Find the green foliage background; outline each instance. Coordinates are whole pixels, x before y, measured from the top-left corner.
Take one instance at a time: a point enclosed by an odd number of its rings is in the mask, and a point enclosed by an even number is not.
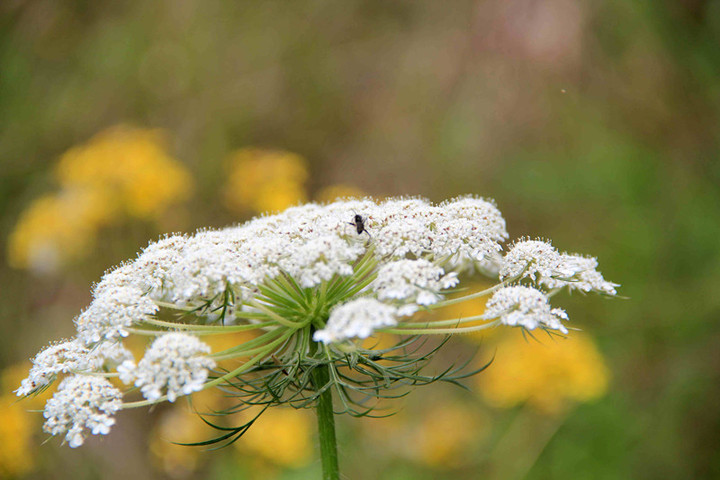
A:
[[[573,324],[593,333],[613,372],[613,384],[606,398],[575,410],[548,444],[527,476],[531,479],[720,478],[720,354],[720,160],[720,2],[709,0],[615,0],[361,1],[231,2],[190,0],[158,2],[15,0],[0,3],[0,225],[2,250],[21,211],[37,196],[52,189],[51,170],[59,154],[117,122],[168,129],[173,139],[173,151],[195,175],[198,188],[183,229],[222,225],[239,220],[222,208],[219,195],[224,179],[223,160],[230,150],[249,145],[276,147],[299,153],[311,163],[310,191],[335,182],[350,183],[374,195],[421,195],[437,200],[468,192],[495,198],[508,221],[511,237],[523,235],[550,237],[558,248],[597,255],[606,278],[622,284],[621,293],[630,300],[565,299]],[[52,339],[72,333],[70,319],[88,302],[91,283],[108,267],[128,257],[160,233],[149,226],[128,225],[111,232],[91,259],[59,277],[38,277],[0,265],[0,363],[7,365],[22,360]],[[106,472],[119,462],[108,459],[108,450],[122,453],[124,468],[139,479],[155,477],[145,466],[143,444],[112,442],[110,448],[72,452],[45,447],[43,478],[116,478]],[[364,478],[364,451],[350,440],[343,457],[347,478]],[[422,471],[399,463],[386,478],[450,478],[450,473]],[[454,478],[484,478],[481,471],[453,472]],[[210,473],[225,479],[230,467],[216,466]]]

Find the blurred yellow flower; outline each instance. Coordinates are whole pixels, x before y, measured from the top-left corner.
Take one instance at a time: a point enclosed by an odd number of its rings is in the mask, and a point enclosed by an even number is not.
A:
[[[233,401],[217,390],[208,389],[193,393],[187,400],[178,403],[165,412],[152,434],[150,442],[150,450],[157,466],[167,475],[173,478],[185,478],[198,469],[204,459],[203,450],[178,444],[196,442],[200,439],[209,439],[217,437],[219,432],[203,422],[198,416],[219,410]],[[208,336],[207,342],[216,353],[233,347],[254,338],[255,334],[251,332],[239,332],[229,335]],[[132,344],[128,347],[138,356],[145,349],[146,345]],[[238,423],[248,420],[242,419]]]
[[[313,450],[312,440],[314,424],[308,411],[290,408],[272,407],[266,410],[246,433],[234,444],[240,450],[259,456],[267,462],[281,467],[298,468],[306,465],[312,460]],[[248,411],[248,420],[252,417]]]
[[[218,432],[203,422],[197,415],[215,411],[220,408],[225,399],[220,392],[213,390],[204,390],[195,393],[185,401],[179,402],[163,413],[162,417],[153,430],[150,440],[150,451],[155,462],[159,469],[171,478],[185,478],[197,470],[205,458],[204,451],[198,448],[179,444],[177,443],[192,443],[204,438],[210,439],[217,436]]]
[[[175,478],[182,478],[187,476],[198,468],[201,458],[201,452],[196,448],[176,444],[171,442],[195,442],[207,432],[207,427],[194,412],[190,411],[185,405],[178,405],[164,413],[153,432],[150,439],[150,451],[159,469],[169,476]]]
[[[433,313],[436,319],[462,319],[470,317],[482,315],[485,311],[485,307],[488,297],[479,297],[453,304],[434,310]],[[461,338],[478,342],[495,335],[498,329],[491,328],[463,334],[462,333]],[[476,282],[468,285],[466,289],[453,295],[448,296],[448,298],[462,297],[469,292],[481,291],[492,286],[490,283],[480,283]],[[488,322],[485,320],[479,320],[476,322],[470,322],[463,324],[463,327],[481,325]]]
[[[360,344],[362,348],[370,350],[382,350],[391,348],[397,344],[401,340],[398,336],[391,334],[387,334],[380,335],[373,335],[361,340]]]
[[[122,212],[130,216],[145,219],[156,219],[163,215],[169,207],[188,198],[192,190],[192,178],[185,168],[167,152],[167,137],[161,130],[141,129],[121,125],[105,130],[89,140],[86,144],[73,148],[61,156],[55,175],[63,189],[85,189],[106,191]]]
[[[423,412],[423,417],[415,432],[414,439],[414,455],[418,461],[434,467],[442,466],[447,467],[457,466],[461,464],[464,457],[472,450],[472,446],[475,440],[487,434],[478,418],[476,409],[470,409],[458,403],[451,403],[432,407]]]
[[[212,349],[215,354],[243,344],[257,337],[259,335],[254,331],[241,331],[228,334],[207,336],[204,340]]]
[[[15,390],[19,387],[22,380],[27,377],[28,372],[31,366],[31,362],[23,362],[11,366],[4,369],[0,378],[0,395],[6,395],[13,396]],[[42,414],[29,411],[31,410],[41,410],[52,393],[51,388],[34,395],[22,399],[21,407],[26,410],[29,416],[36,418],[38,422],[42,421]],[[18,402],[20,397],[15,397]]]
[[[602,356],[589,336],[580,332],[574,332],[569,337],[541,342],[530,339],[525,339],[522,335],[514,334],[507,335],[500,340],[493,364],[476,378],[482,394],[491,405],[503,408],[510,408],[525,401],[545,413],[551,414],[560,412],[568,403],[589,401],[601,397],[607,391],[609,380],[609,373]]]
[[[43,273],[52,272],[90,252],[100,228],[121,221],[126,217],[158,220],[170,207],[188,198],[192,190],[192,179],[188,172],[166,152],[166,141],[160,131],[117,126],[100,133],[83,145],[70,149],[60,159],[55,172],[61,188],[57,194],[46,195],[35,200],[21,215],[9,238],[8,251],[9,262],[13,267],[30,269]]]
[[[5,369],[2,373],[0,388],[0,478],[8,478],[19,477],[31,471],[35,465],[35,442],[33,438],[33,433],[42,419],[42,415],[27,410],[41,408],[48,394],[28,398],[29,403],[19,403],[18,398],[12,392],[19,386],[21,379],[26,376],[28,365],[20,364]]]
[[[358,188],[347,184],[336,184],[327,186],[320,189],[315,196],[315,197],[318,202],[327,203],[332,202],[340,198],[361,198],[367,196],[365,192]]]
[[[56,195],[46,195],[34,201],[22,214],[15,228],[9,236],[8,253],[8,261],[12,267],[31,269],[37,272],[46,273],[55,271],[66,263],[84,255],[94,245],[96,230],[101,226],[110,222],[114,212],[107,197],[101,190],[89,190],[81,191],[75,190]]]
[[[397,412],[392,415],[381,418],[368,418],[360,423],[361,432],[368,444],[367,448],[381,452],[385,456],[389,452],[431,467],[454,467],[462,465],[476,454],[478,442],[486,438],[490,431],[488,427],[489,423],[484,414],[474,406],[467,406],[444,395],[441,401],[426,398],[420,404],[413,407],[406,405],[398,411],[394,401],[384,413]],[[381,409],[372,414],[383,413]]]
[[[34,463],[34,456],[32,434],[36,427],[35,423],[29,413],[25,411],[25,405],[17,404],[17,397],[11,394],[0,395],[0,478],[10,478],[22,475],[32,470]]]
[[[287,151],[252,148],[245,148],[235,151],[228,159],[229,176],[224,191],[225,200],[228,208],[239,213],[257,213],[282,211],[288,207],[306,201],[307,196],[304,185],[308,175],[307,165],[304,159],[298,155]]]

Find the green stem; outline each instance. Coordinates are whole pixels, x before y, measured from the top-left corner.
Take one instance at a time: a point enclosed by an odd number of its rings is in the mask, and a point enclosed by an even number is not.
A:
[[[476,326],[466,327],[444,328],[422,328],[418,329],[404,328],[385,328],[377,330],[383,332],[404,335],[424,335],[431,334],[448,335],[464,333],[469,333],[479,331],[497,326],[499,322],[495,321],[493,322]]]
[[[316,410],[318,422],[319,439],[321,459],[323,473],[322,480],[339,480],[339,470],[333,406],[332,391],[329,380],[329,365],[322,364],[313,370],[312,375],[313,383],[316,391],[322,391],[318,397]],[[317,343],[312,341],[310,345],[311,354],[317,352]]]

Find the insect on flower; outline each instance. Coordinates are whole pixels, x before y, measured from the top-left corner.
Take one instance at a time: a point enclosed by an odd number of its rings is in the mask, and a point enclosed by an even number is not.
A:
[[[353,222],[348,223],[356,228],[358,235],[362,234],[363,232],[367,234],[369,238],[373,238],[368,231],[365,226],[366,219],[359,214],[355,214]]]

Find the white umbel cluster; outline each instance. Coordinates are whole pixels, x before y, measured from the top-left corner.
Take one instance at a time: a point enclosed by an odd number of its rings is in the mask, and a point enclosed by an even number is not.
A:
[[[515,243],[505,256],[499,273],[501,278],[512,278],[516,277],[529,278],[540,285],[552,289],[567,287],[570,290],[579,290],[583,292],[594,292],[609,295],[616,295],[617,284],[606,281],[596,269],[598,264],[596,259],[575,254],[559,253],[549,242],[538,240],[522,240]]]
[[[352,338],[359,338],[363,339],[369,337],[373,331],[379,328],[397,325],[397,310],[393,307],[371,298],[360,298],[336,307],[331,311],[329,319],[325,328],[314,333],[313,340],[325,343],[332,343]]]
[[[40,351],[32,361],[32,365],[28,377],[21,382],[21,386],[16,391],[17,396],[25,396],[33,393],[48,385],[61,373],[78,373],[86,371],[98,371],[106,366],[110,367],[118,365],[124,361],[132,358],[132,354],[118,342],[102,342],[90,347],[77,339],[52,344]]]
[[[44,431],[53,435],[66,434],[65,440],[69,442],[70,447],[74,448],[83,444],[87,429],[93,434],[108,434],[111,426],[115,424],[113,416],[122,406],[122,393],[107,380],[101,377],[84,375],[73,375],[63,380],[54,396],[47,402],[44,413],[45,418]]]
[[[211,350],[209,346],[193,336],[181,333],[168,333],[155,340],[137,366],[131,361],[124,362],[117,369],[120,374],[120,379],[125,383],[131,383],[140,388],[144,397],[150,401],[157,401],[165,391],[168,401],[174,402],[178,396],[185,395],[201,390],[208,376],[208,371],[216,366],[216,362],[207,356]]]
[[[459,281],[455,272],[445,274],[444,269],[426,260],[421,259],[415,260],[405,259],[387,263],[378,269],[377,277],[373,284],[373,289],[379,300],[384,301],[402,303],[399,307],[401,315],[411,315],[417,310],[417,306],[427,306],[435,303],[443,298],[442,291],[456,286]]]
[[[499,318],[501,324],[514,327],[519,326],[531,330],[541,327],[552,330],[557,330],[567,335],[568,330],[560,321],[569,319],[566,312],[559,308],[551,309],[546,294],[534,288],[522,286],[514,286],[500,289],[488,300],[483,318],[487,319],[494,319]]]

